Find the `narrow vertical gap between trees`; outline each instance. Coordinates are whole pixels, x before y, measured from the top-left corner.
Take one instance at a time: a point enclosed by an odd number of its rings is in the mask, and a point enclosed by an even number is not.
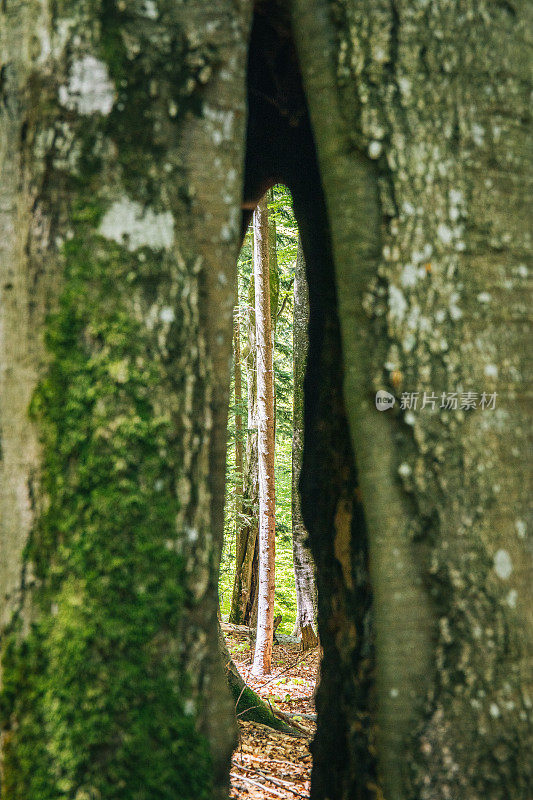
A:
[[[319,656],[316,615],[317,602],[314,568],[300,511],[299,482],[303,444],[303,380],[307,348],[308,298],[304,259],[289,191],[279,184],[267,192],[257,207],[239,259],[238,303],[234,311],[232,398],[229,417],[224,554],[221,567],[220,594],[222,617],[219,646],[241,728],[241,741],[257,769],[258,764],[268,772],[255,775],[249,762],[235,755],[232,775],[233,791],[237,791],[240,782],[268,775],[279,789],[287,786],[282,775],[262,760],[261,746],[274,735],[285,734],[284,759],[309,758],[308,747],[315,719],[314,694]],[[294,774],[293,791],[308,790],[310,761]],[[266,580],[260,586],[261,566]],[[270,370],[271,386],[266,385]],[[264,726],[276,732],[267,734]],[[302,744],[291,745],[295,738]]]
[[[318,627],[323,655],[317,698],[318,726],[313,745],[313,796],[344,796],[347,790],[346,777],[356,797],[373,796],[369,787],[376,785],[375,711],[373,707],[374,663],[371,584],[369,579],[367,533],[344,402],[342,354],[333,258],[327,213],[313,135],[288,13],[283,4],[272,2],[256,4],[249,48],[248,73],[248,112],[243,202],[243,241],[255,208],[267,190],[281,183],[289,189],[298,226],[309,294],[308,353],[304,393],[302,470],[299,482],[301,498],[301,518],[316,565]],[[247,542],[237,547],[241,570],[236,591],[230,591],[223,561],[221,584],[224,609],[229,597],[247,599],[232,615],[233,620],[255,622],[253,588],[243,590],[242,576],[253,574],[257,548],[257,496],[247,498],[248,463],[245,455],[241,517],[250,509],[255,528]],[[314,604],[299,603],[298,618],[300,629],[315,612]],[[243,316],[239,317],[242,360],[248,377],[250,350],[242,338]],[[348,730],[345,723],[347,702],[360,723]],[[282,402],[279,390],[276,399],[276,431],[282,427]],[[292,616],[283,618],[280,630],[296,625],[296,607]],[[278,510],[277,535],[281,542],[283,519]],[[254,312],[249,301],[246,316],[249,328]],[[296,535],[293,563],[299,564],[299,549]],[[246,287],[239,286],[240,309]],[[253,445],[253,432],[246,444],[246,453]],[[290,526],[300,518],[296,507]],[[251,422],[254,415],[241,414]]]

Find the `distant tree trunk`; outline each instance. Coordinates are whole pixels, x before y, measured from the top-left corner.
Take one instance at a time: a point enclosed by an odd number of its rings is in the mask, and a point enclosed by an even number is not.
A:
[[[236,563],[242,563],[242,539],[240,535],[242,520],[243,476],[243,436],[242,413],[242,387],[241,364],[240,331],[240,311],[238,303],[238,289],[237,291],[237,306],[234,312],[233,347],[234,355],[234,388],[235,410],[235,493],[234,503],[235,521]]]
[[[240,505],[241,513],[236,518],[236,566],[229,621],[235,624],[255,625],[257,615],[257,595],[259,554],[258,539],[259,490],[258,483],[257,423],[257,395],[255,309],[255,283],[252,276],[248,295],[246,344],[243,353],[245,359],[248,391],[248,429],[243,478],[243,487]],[[272,328],[272,341],[274,338],[279,300],[279,272],[277,260],[275,219],[269,216],[269,231],[268,235],[269,251],[270,313]],[[275,431],[275,385],[274,387],[274,433]],[[268,197],[272,198],[272,191],[268,191]]]
[[[272,335],[273,339],[275,334],[277,325],[277,316],[279,304],[279,291],[280,287],[279,270],[277,255],[277,228],[275,216],[271,213],[268,213],[268,241],[269,263],[270,309]],[[274,198],[274,193],[272,188],[267,194],[267,202],[273,202]]]
[[[261,675],[271,671],[275,577],[275,496],[274,473],[274,426],[272,348],[268,238],[268,212],[266,198],[258,204],[254,216],[254,266],[256,322],[257,363],[258,432],[259,490],[259,580],[257,634],[252,674]]]
[[[304,378],[308,347],[308,335],[309,303],[307,282],[303,252],[299,241],[296,261],[294,285],[293,348],[293,373],[294,377],[293,404],[292,477],[292,538],[297,607],[294,635],[302,634],[302,646],[304,650],[313,647],[318,643],[316,618],[317,614],[317,598],[314,561],[307,543],[308,535],[302,519],[299,483],[302,464],[304,420]]]
[[[237,312],[234,319],[234,378],[235,388],[234,392],[235,398],[235,462],[236,476],[235,505],[236,525],[238,528],[238,521],[242,506],[243,457],[243,438],[242,415],[242,388],[241,365],[240,338],[240,329],[239,312],[237,308]]]
[[[257,392],[255,310],[255,287],[253,279],[249,287],[246,321],[246,341],[243,353],[245,360],[247,383],[247,397],[248,411],[246,449],[244,462],[243,489],[241,509],[241,518],[238,522],[236,553],[236,566],[229,621],[235,624],[244,624],[251,625],[255,617],[257,598],[259,552],[258,541],[259,493],[257,435]]]
[[[272,351],[273,369],[274,371],[274,346],[277,323],[277,319],[279,303],[279,291],[280,285],[279,272],[279,268],[277,256],[277,229],[275,216],[268,212],[268,235],[269,269],[270,305],[270,312],[272,336]],[[273,371],[273,391],[274,395],[273,404],[273,416],[274,440],[276,433],[276,395],[275,372]],[[273,202],[274,198],[274,190],[270,189],[267,194],[267,202]]]

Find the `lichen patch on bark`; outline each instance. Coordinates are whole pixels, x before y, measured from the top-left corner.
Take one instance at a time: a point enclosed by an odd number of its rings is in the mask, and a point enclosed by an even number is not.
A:
[[[123,197],[112,204],[103,217],[98,230],[101,235],[120,244],[124,243],[128,250],[133,251],[143,247],[148,247],[154,250],[170,249],[174,240],[174,220],[171,211],[158,213],[149,207],[144,209],[141,204],[126,197]]]
[[[110,113],[115,99],[115,87],[109,76],[107,65],[103,62],[91,55],[85,55],[79,60],[72,63],[67,84],[59,86],[59,101],[61,105],[82,115],[87,115],[97,112],[106,115]]]

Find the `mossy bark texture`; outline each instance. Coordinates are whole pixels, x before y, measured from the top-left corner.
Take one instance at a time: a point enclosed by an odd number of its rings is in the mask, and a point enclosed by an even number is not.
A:
[[[528,273],[527,166],[528,83],[525,3],[363,2],[352,0],[294,0],[294,31],[314,130],[331,230],[345,373],[344,392],[368,535],[376,649],[377,747],[381,783],[386,800],[528,797],[532,787],[531,761],[526,757],[531,709],[527,653],[532,649],[530,563],[526,540],[527,462],[525,403],[529,376],[524,343],[526,306],[523,297]],[[327,605],[338,597],[320,581],[322,627],[350,630],[345,612]],[[398,397],[395,407],[385,413],[376,411],[373,395],[382,388]],[[348,584],[355,571],[352,548],[338,550]],[[371,783],[356,790],[348,783],[339,797],[374,797]],[[400,407],[401,392],[418,393],[417,408]],[[497,393],[496,409],[481,408],[482,393]],[[476,392],[477,408],[461,408],[462,393]],[[458,393],[458,407],[442,407],[442,393]],[[357,715],[339,705],[337,711],[352,728]],[[331,652],[325,645],[324,676],[334,671]],[[326,784],[316,785],[315,797],[329,797]],[[338,645],[349,653],[349,638]]]
[[[233,700],[236,715],[240,720],[257,722],[287,735],[300,736],[298,730],[273,713],[272,708],[253,691],[246,683],[242,677],[230,654],[221,629],[219,629],[218,636],[220,654]]]
[[[48,2],[2,3],[1,199],[2,343],[0,590],[2,609],[2,797],[13,800],[223,797],[227,790],[229,759],[235,740],[231,701],[216,647],[216,583],[222,533],[226,416],[243,153],[245,67],[249,4],[93,0]]]

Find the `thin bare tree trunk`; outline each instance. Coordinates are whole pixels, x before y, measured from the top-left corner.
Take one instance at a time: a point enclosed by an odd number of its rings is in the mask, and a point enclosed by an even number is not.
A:
[[[275,514],[273,392],[272,347],[268,239],[268,217],[267,202],[264,198],[258,205],[254,214],[254,263],[256,319],[258,424],[259,498],[259,581],[257,635],[252,672],[255,676],[271,672],[275,578]]]
[[[277,255],[277,229],[276,220],[273,214],[268,213],[268,237],[269,259],[269,280],[270,302],[270,312],[272,335],[273,339],[276,332],[280,285],[279,270]],[[272,188],[266,195],[266,201],[270,203],[274,202],[274,193]]]
[[[277,255],[277,231],[276,220],[273,214],[268,213],[268,240],[269,262],[270,313],[272,337],[272,362],[274,371],[274,344],[276,331],[279,302],[280,281],[279,276],[279,269]],[[276,390],[275,377],[273,377],[273,417],[274,441],[276,434]],[[267,202],[274,202],[274,190],[270,189],[266,196]]]
[[[255,327],[255,295],[254,282],[252,279],[249,290],[246,323],[246,341],[243,353],[246,371],[248,412],[246,450],[244,462],[243,487],[240,522],[238,522],[236,553],[236,567],[229,621],[235,624],[252,624],[257,603],[258,563],[258,493],[257,412],[256,338]]]
[[[292,534],[294,567],[297,607],[294,635],[302,634],[302,646],[304,650],[313,647],[318,643],[316,619],[317,613],[317,599],[314,560],[307,544],[308,534],[302,521],[299,482],[302,463],[304,412],[304,379],[308,346],[308,336],[309,300],[304,258],[301,243],[299,242],[296,262],[294,286],[293,359],[294,390],[293,395],[292,487]]]
[[[236,566],[229,619],[231,623],[255,626],[257,618],[258,550],[258,496],[257,409],[256,343],[255,320],[255,284],[252,276],[248,297],[246,343],[242,354],[245,360],[248,391],[248,431],[243,469],[242,488],[239,514],[236,507]],[[276,227],[274,218],[269,217],[268,224],[270,315],[273,340],[275,331],[279,293],[279,275],[276,248]],[[275,385],[274,387],[274,437],[275,435]],[[266,196],[271,200],[274,194],[270,190]]]
[[[243,475],[243,437],[242,414],[241,355],[240,340],[240,325],[238,299],[237,293],[237,306],[234,316],[234,330],[233,334],[234,356],[234,380],[235,412],[235,470],[236,474],[235,491],[235,525],[236,547],[236,562],[242,561],[242,541],[239,535],[242,522]]]

